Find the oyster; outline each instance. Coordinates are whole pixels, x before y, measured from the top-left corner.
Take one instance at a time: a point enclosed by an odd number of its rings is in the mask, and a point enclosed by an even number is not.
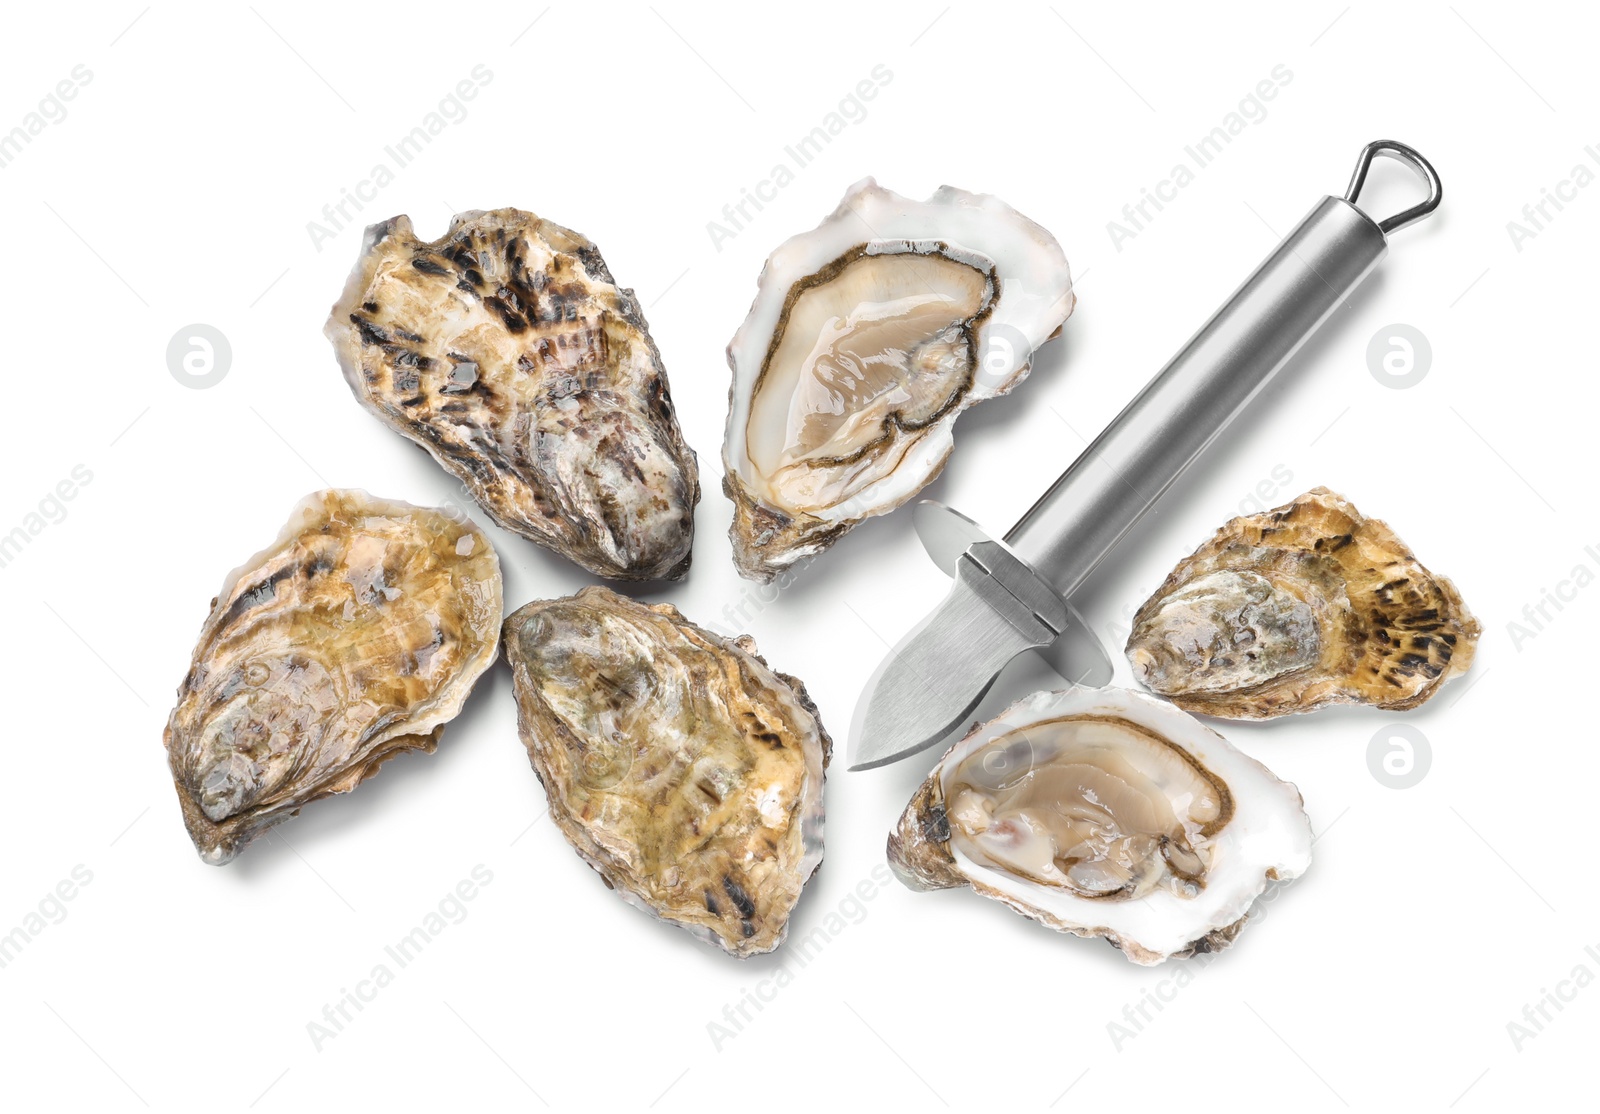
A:
[[[290,817],[308,802],[352,789],[394,755],[410,748],[433,752],[444,724],[458,713],[476,680],[497,658],[502,585],[497,557],[482,530],[445,512],[347,490],[326,490],[303,499],[276,541],[229,574],[211,607],[164,735],[169,761],[188,832],[205,862],[225,864],[259,834]]]
[[[399,216],[367,228],[363,254],[325,328],[357,400],[393,429],[418,443],[459,480],[498,524],[569,558],[594,574],[621,579],[679,578],[688,570],[698,487],[696,458],[680,433],[661,360],[633,292],[617,287],[597,248],[584,237],[525,211],[504,209],[458,214],[444,238],[419,242],[407,217]]]
[[[747,638],[730,643],[688,622],[670,605],[647,606],[599,587],[588,587],[571,597],[527,604],[505,620],[504,637],[518,704],[519,732],[547,795],[551,816],[575,849],[625,901],[739,957],[773,950],[785,938],[788,916],[823,855],[823,779],[831,743],[801,682],[769,669]]]
[[[1270,882],[1297,877],[1309,866],[1312,836],[1299,792],[1198,721],[1171,706],[1127,690],[1076,688],[1026,697],[952,746],[918,790],[889,838],[889,862],[904,883],[918,891],[966,886],[1058,931],[1107,939],[1135,963],[1147,964],[1227,947],[1241,930],[1252,904]]]
[[[1277,509],[1234,519],[1178,566],[1135,616],[1126,652],[1139,682],[1189,711],[1236,719],[1263,719],[1335,703],[1362,703],[1395,710],[1417,707],[1470,665],[1481,629],[1450,580],[1429,572],[1384,522],[1365,517],[1344,498],[1320,486]]]
[[[850,188],[836,211],[816,228],[783,242],[766,261],[751,310],[727,349],[733,376],[724,448],[724,491],[736,506],[731,532],[736,565],[745,577],[767,581],[795,562],[824,550],[858,522],[906,503],[939,473],[953,447],[952,427],[959,413],[981,401],[1007,392],[1026,376],[1033,351],[1058,331],[1075,304],[1068,263],[1053,236],[996,198],[944,187],[921,203],[880,188],[870,177]]]

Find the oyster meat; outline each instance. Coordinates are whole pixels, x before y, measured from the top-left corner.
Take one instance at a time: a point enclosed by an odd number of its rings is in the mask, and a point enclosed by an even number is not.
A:
[[[1415,708],[1469,667],[1481,629],[1451,581],[1428,571],[1385,523],[1363,516],[1348,500],[1320,486],[1277,509],[1233,519],[1177,567],[1134,617],[1126,652],[1139,682],[1187,710],[1225,718],[1263,719],[1339,703],[1361,703],[1394,710]]]
[[[680,578],[688,569],[698,488],[696,457],[680,433],[662,363],[633,291],[617,287],[595,244],[576,233],[519,209],[458,214],[443,238],[420,242],[405,215],[369,227],[359,261],[325,328],[357,400],[389,426],[420,445],[457,478],[498,524],[567,557],[597,575],[622,579]]]
[[[433,752],[444,724],[456,716],[475,681],[497,658],[502,589],[497,557],[482,530],[445,512],[347,490],[326,490],[303,499],[276,541],[228,575],[210,610],[165,732],[165,744],[186,827],[204,861],[226,864],[250,841],[312,801],[352,789],[393,756],[409,748]]]
[[[1227,948],[1242,928],[1253,903],[1269,883],[1297,877],[1309,866],[1312,836],[1299,792],[1195,719],[1167,704],[1128,690],[1076,688],[1027,696],[953,746],[917,791],[889,838],[889,862],[904,883],[918,891],[966,886],[1058,931],[1106,939],[1138,964]]]
[[[767,581],[792,564],[824,550],[857,523],[907,502],[939,473],[953,447],[952,427],[959,413],[981,401],[1007,392],[1026,376],[1033,351],[1058,331],[1075,306],[1069,267],[1059,244],[1048,232],[996,198],[944,186],[925,201],[914,201],[879,187],[870,177],[850,188],[836,211],[816,228],[783,242],[766,261],[751,310],[727,349],[733,376],[724,449],[724,490],[735,506],[731,535],[736,565],[744,576]]]
[[[527,604],[505,620],[504,638],[518,705],[519,731],[548,799],[550,814],[573,847],[625,901],[739,957],[773,950],[785,937],[789,915],[823,855],[823,779],[831,743],[801,682],[769,669],[747,638],[729,642],[686,621],[671,605],[644,605],[597,586],[570,597]]]

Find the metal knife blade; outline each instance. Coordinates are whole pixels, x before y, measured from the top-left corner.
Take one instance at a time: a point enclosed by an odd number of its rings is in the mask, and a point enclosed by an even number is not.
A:
[[[962,553],[950,597],[906,636],[874,674],[857,706],[850,742],[850,769],[870,769],[927,747],[945,737],[977,706],[1001,669],[1021,650],[1053,646],[1071,615],[1066,601],[1139,519],[1344,301],[1386,253],[1387,234],[1421,219],[1438,208],[1443,191],[1428,161],[1405,144],[1381,140],[1364,147],[1345,197],[1325,197],[998,543],[968,519],[949,528],[933,549],[981,536]],[[1415,170],[1429,188],[1427,199],[1380,222],[1355,205],[1375,156],[1397,158]]]
[[[961,556],[949,595],[890,652],[875,672],[857,706],[849,741],[849,769],[860,770],[883,766],[927,745],[972,712],[1006,663],[1024,650],[1049,646],[1061,631],[1005,589],[982,563],[981,542]],[[951,683],[953,677],[987,677],[976,691],[967,683]]]

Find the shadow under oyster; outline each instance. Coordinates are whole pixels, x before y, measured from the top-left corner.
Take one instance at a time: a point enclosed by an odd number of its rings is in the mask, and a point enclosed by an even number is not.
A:
[[[367,228],[363,253],[325,327],[353,393],[383,423],[419,444],[459,480],[499,525],[567,557],[598,576],[640,580],[682,577],[689,567],[698,484],[696,456],[680,432],[661,359],[633,292],[617,287],[596,245],[579,234],[522,210],[459,213],[443,238],[427,243],[415,237],[409,217],[398,216]]]
[[[644,605],[601,587],[587,587],[572,597],[529,603],[505,620],[505,653],[513,672],[520,734],[547,795],[551,816],[579,855],[628,903],[740,958],[772,950],[784,940],[791,911],[823,856],[823,781],[831,743],[801,682],[769,669],[748,638],[729,642],[689,622],[670,605]]]
[[[350,790],[403,750],[433,751],[444,724],[457,715],[476,680],[496,659],[503,596],[498,560],[485,534],[467,519],[351,490],[325,490],[301,501],[276,541],[228,575],[204,625],[163,737],[187,829],[205,862],[226,864],[253,839],[314,800]]]
[[[1394,710],[1414,709],[1470,665],[1481,628],[1451,581],[1428,571],[1385,523],[1363,516],[1346,498],[1319,486],[1280,508],[1230,520],[1207,542],[1180,563],[1134,617],[1126,654],[1140,683],[1186,710],[1224,718],[1264,719],[1339,703],[1361,703]]]

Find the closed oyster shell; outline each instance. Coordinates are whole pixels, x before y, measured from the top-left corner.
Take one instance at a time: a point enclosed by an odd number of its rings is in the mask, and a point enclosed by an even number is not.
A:
[[[1427,570],[1384,522],[1363,516],[1347,499],[1319,486],[1280,508],[1231,520],[1193,554],[1180,563],[1134,617],[1126,652],[1138,681],[1187,710],[1225,718],[1264,719],[1339,703],[1361,703],[1398,711],[1417,707],[1469,667],[1481,629],[1452,582]]]
[[[527,604],[505,620],[504,639],[518,703],[519,732],[547,795],[551,816],[574,848],[625,901],[740,958],[773,950],[785,939],[789,915],[823,855],[823,779],[831,743],[801,682],[769,669],[746,638],[731,643],[686,621],[671,605],[644,605],[600,587],[588,587],[571,597]]]
[[[579,234],[516,208],[460,213],[440,240],[419,242],[407,217],[399,216],[367,228],[363,253],[325,327],[355,397],[385,424],[419,444],[458,479],[499,525],[567,557],[597,575],[620,579],[680,578],[689,568],[698,482],[696,458],[679,430],[660,356],[633,292],[617,287],[595,244]]]
[[[731,530],[736,566],[745,577],[763,581],[827,548],[863,519],[888,512],[905,503],[938,475],[954,446],[952,428],[960,413],[979,402],[1008,392],[1027,375],[1033,351],[1057,333],[1075,305],[1068,260],[1051,234],[998,199],[944,186],[924,202],[902,197],[867,178],[849,189],[835,212],[816,228],[782,243],[767,259],[750,312],[727,348],[733,376],[724,446],[724,491],[735,505]]]
[[[1229,947],[1242,929],[1254,902],[1270,883],[1298,877],[1310,864],[1312,835],[1299,792],[1194,718],[1164,703],[1128,690],[1075,688],[1025,697],[987,724],[980,724],[947,752],[909,802],[888,840],[888,860],[903,883],[915,890],[969,887],[1056,931],[1105,939],[1143,966]]]
[[[303,499],[276,541],[228,575],[204,625],[163,737],[186,826],[204,861],[225,864],[257,836],[319,798],[353,789],[389,758],[409,748],[432,752],[444,725],[459,712],[474,682],[496,659],[502,592],[498,558],[483,531],[444,512],[347,490],[326,490]]]

